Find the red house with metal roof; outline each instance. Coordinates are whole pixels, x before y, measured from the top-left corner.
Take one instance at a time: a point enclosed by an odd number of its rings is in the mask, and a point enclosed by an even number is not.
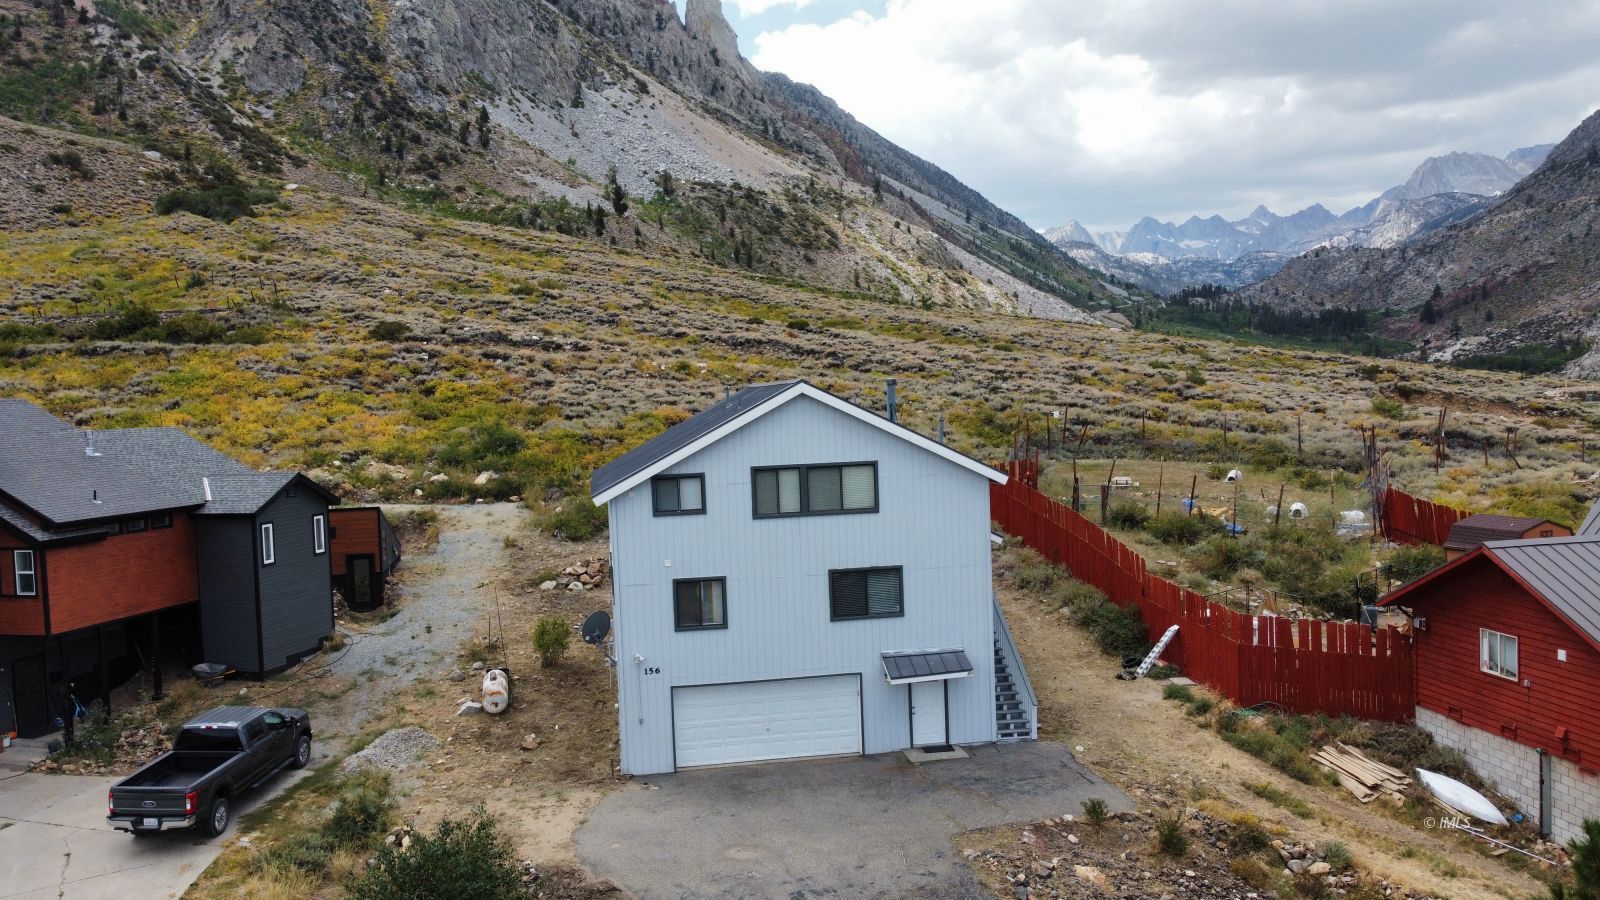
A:
[[[1600,818],[1600,536],[1487,542],[1382,599],[1381,605],[1403,609],[1413,618],[1418,724],[1443,744],[1463,751],[1475,769],[1540,825],[1542,832],[1566,842],[1580,835],[1584,819]]]

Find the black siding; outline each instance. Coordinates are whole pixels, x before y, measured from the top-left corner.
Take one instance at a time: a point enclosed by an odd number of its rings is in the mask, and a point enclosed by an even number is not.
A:
[[[316,650],[333,631],[331,560],[329,553],[314,554],[312,517],[328,515],[326,499],[300,484],[295,497],[283,492],[256,515],[255,526],[270,523],[274,526],[275,564],[263,567],[257,559],[255,569],[260,572],[260,613],[265,671],[277,671]]]
[[[256,606],[256,573],[260,567],[251,518],[201,516],[196,519],[202,649],[205,661],[225,664],[244,672],[260,672],[264,668],[259,657]]]

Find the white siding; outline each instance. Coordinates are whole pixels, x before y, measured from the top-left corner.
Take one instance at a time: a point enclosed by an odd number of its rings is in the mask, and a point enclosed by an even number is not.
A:
[[[995,740],[988,480],[811,399],[799,398],[671,468],[672,474],[705,473],[705,515],[653,517],[648,483],[612,501],[610,509],[623,771],[633,775],[674,770],[671,687],[853,673],[862,675],[864,752],[877,753],[910,747],[908,688],[885,684],[879,657],[882,651],[963,648],[979,671],[950,683],[950,741],[979,744]],[[878,461],[879,511],[875,513],[755,520],[752,516],[751,467],[867,461]],[[830,622],[827,576],[829,569],[881,566],[904,566],[905,616],[896,618]],[[675,632],[670,584],[675,578],[727,578],[727,629]]]

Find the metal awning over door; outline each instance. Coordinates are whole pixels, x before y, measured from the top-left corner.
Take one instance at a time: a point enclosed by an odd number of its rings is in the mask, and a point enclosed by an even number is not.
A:
[[[888,683],[893,685],[967,677],[973,674],[974,669],[963,649],[946,649],[948,650],[886,652],[882,654],[883,669]]]

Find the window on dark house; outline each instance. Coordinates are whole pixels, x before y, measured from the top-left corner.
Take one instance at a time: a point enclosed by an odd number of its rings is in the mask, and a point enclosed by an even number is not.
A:
[[[725,628],[727,624],[725,601],[725,579],[721,578],[680,580],[674,582],[675,627],[679,630]]]
[[[13,555],[14,589],[17,596],[35,596],[38,591],[35,556],[33,550],[14,550]]]
[[[274,525],[269,523],[260,525],[261,535],[261,543],[262,565],[272,565],[275,560]]]
[[[313,550],[315,555],[320,555],[326,552],[327,547],[326,516],[318,515],[313,517]]]
[[[898,567],[846,570],[834,570],[829,573],[830,615],[833,620],[841,620],[900,616],[904,614],[902,569]]]
[[[656,516],[698,514],[705,513],[704,476],[700,474],[661,476],[652,480],[653,511]]]

